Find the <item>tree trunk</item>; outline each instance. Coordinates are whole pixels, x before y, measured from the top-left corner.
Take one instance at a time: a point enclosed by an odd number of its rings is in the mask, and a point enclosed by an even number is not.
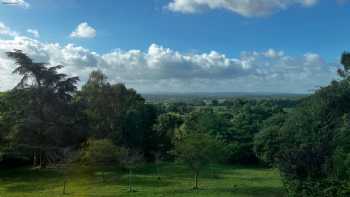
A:
[[[42,150],[40,150],[39,153],[39,168],[42,168],[42,159],[43,161],[42,154]]]
[[[39,160],[40,164],[39,162],[40,169],[42,169],[46,168],[46,164],[45,153],[44,151],[40,150],[40,153],[39,158],[40,156]]]
[[[37,153],[35,150],[33,153],[33,167],[36,167],[37,165]]]
[[[161,179],[160,174],[159,170],[160,172],[158,164],[156,164],[156,168],[157,178],[159,182]]]
[[[195,182],[194,189],[197,190],[198,188],[198,179],[199,173],[197,172],[195,172],[195,177],[194,178]]]
[[[129,192],[132,192],[132,184],[131,180],[132,176],[132,171],[133,170],[129,169]]]
[[[66,178],[65,178],[63,186],[63,195],[67,194],[66,193],[66,185],[67,181]]]

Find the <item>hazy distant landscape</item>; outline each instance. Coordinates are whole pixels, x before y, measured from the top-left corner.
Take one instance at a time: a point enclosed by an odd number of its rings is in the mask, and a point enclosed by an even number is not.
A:
[[[277,93],[264,93],[254,92],[250,93],[244,92],[205,92],[183,93],[166,93],[141,93],[144,98],[145,98],[147,102],[155,103],[160,102],[172,102],[174,103],[179,102],[183,102],[188,103],[202,101],[208,101],[217,100],[222,102],[226,100],[243,99],[299,99],[308,96],[308,94],[299,94]]]

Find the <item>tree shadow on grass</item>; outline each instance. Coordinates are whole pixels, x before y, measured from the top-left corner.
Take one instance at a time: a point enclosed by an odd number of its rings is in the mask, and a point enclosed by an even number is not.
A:
[[[186,167],[186,166],[178,164],[179,165],[165,165],[160,168],[161,172],[161,176],[163,176],[168,179],[172,179],[173,178],[177,179],[193,177],[193,172]],[[223,174],[225,174],[226,170],[217,166],[211,166],[202,170],[200,173],[200,177],[206,179],[221,179]]]
[[[43,186],[35,185],[35,186],[32,184],[19,183],[17,184],[11,184],[11,185],[6,187],[5,190],[10,193],[14,193],[33,192],[39,192],[48,189],[47,186]]]
[[[38,192],[52,188],[57,186],[57,182],[62,179],[62,174],[55,170],[47,169],[40,169],[42,170],[37,169],[23,168],[14,169],[2,170],[0,174],[2,186],[5,190],[12,193],[25,192]]]
[[[170,192],[179,195],[183,194],[184,195],[194,193],[192,194],[198,193],[217,194],[217,195],[225,193],[228,193],[233,196],[240,195],[256,197],[266,197],[264,196],[273,197],[282,197],[287,196],[284,189],[283,188],[264,186],[259,187],[249,186],[232,186],[234,187],[220,188],[204,188],[204,187],[197,190],[190,189],[190,188],[184,189],[186,188],[176,189]]]
[[[213,189],[216,190],[225,190],[232,193],[233,194],[240,195],[259,196],[279,197],[281,197],[285,196],[285,191],[284,189],[279,187],[263,186],[237,186],[235,187],[234,187],[226,189]]]
[[[132,178],[132,183],[135,187],[139,186],[144,187],[163,187],[171,185],[172,183],[173,182],[169,181],[171,179],[164,178],[158,179],[154,176],[147,176],[139,175],[135,174]],[[97,184],[103,185],[107,184],[109,185],[113,185],[128,186],[129,182],[128,181],[128,175],[125,174],[117,178],[113,178],[109,179],[110,181],[104,183],[102,182],[101,182]]]
[[[62,173],[57,170],[51,169],[37,169],[23,168],[19,168],[17,169],[12,169],[4,170],[0,171],[0,178],[1,176],[2,180],[21,181],[21,182],[42,179],[48,180],[49,179],[56,179],[62,177]]]

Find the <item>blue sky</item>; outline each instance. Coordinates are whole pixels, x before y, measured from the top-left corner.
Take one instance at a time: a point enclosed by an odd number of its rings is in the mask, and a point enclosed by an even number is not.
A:
[[[2,0],[6,2],[15,2],[19,5],[0,5],[0,23],[16,35],[2,34],[0,29],[0,39],[8,44],[11,40],[13,45],[20,40],[28,45],[18,47],[29,50],[33,49],[34,42],[38,42],[36,50],[46,53],[45,58],[31,51],[33,57],[53,63],[66,63],[66,71],[86,79],[88,71],[97,68],[107,71],[111,81],[122,82],[143,92],[156,91],[248,91],[291,92],[307,92],[328,83],[335,78],[334,71],[341,53],[350,48],[350,28],[349,24],[350,14],[350,4],[345,1],[327,0],[169,0],[105,0],[101,1],[85,0]],[[59,44],[58,50],[63,54],[70,50],[81,55],[87,53],[93,64],[87,68],[79,64],[90,63],[83,56],[81,61],[68,59],[64,62],[60,62],[58,57],[52,58],[54,52],[45,50],[47,46],[54,43]],[[85,27],[91,28],[93,35],[83,36],[72,36],[78,25],[86,22]],[[37,30],[40,36],[34,36],[27,32],[28,29]],[[8,76],[3,82],[10,84],[14,76]],[[0,85],[0,89],[9,89],[10,85]],[[6,73],[9,66],[2,66],[2,72]],[[315,78],[305,80],[298,76],[299,75]],[[137,77],[131,76],[130,71],[138,73]],[[142,54],[134,55],[131,51],[138,51]],[[133,68],[129,69],[129,64],[135,64]],[[266,55],[269,51],[277,54]],[[147,68],[142,67],[142,63],[147,64]],[[217,56],[209,54],[215,51]],[[3,46],[2,50],[11,49]],[[84,69],[84,73],[77,72]],[[117,54],[111,57],[116,50]],[[128,60],[121,58],[127,56]],[[150,48],[154,49],[150,54]]]

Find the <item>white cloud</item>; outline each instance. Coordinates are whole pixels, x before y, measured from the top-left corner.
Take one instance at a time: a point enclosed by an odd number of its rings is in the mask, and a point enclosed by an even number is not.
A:
[[[323,61],[319,54],[313,53],[307,53],[304,55],[305,61],[305,63],[308,64],[312,65],[319,64],[323,64]]]
[[[285,52],[273,49],[259,52],[243,52],[237,57],[229,57],[224,54],[214,51],[206,53],[184,53],[152,43],[146,51],[136,50],[126,50],[117,49],[109,53],[99,54],[88,49],[71,44],[63,45],[56,43],[44,43],[32,38],[17,36],[11,39],[0,39],[0,90],[11,89],[18,80],[18,76],[11,74],[14,66],[9,59],[5,57],[4,52],[20,48],[36,61],[47,62],[53,65],[61,64],[65,66],[63,72],[78,76],[85,82],[90,72],[95,69],[100,69],[104,71],[112,82],[124,82],[128,86],[144,92],[161,91],[255,91],[282,92],[306,92],[327,84],[336,77],[336,66],[323,60],[319,54],[309,53],[299,56],[287,56]]]
[[[27,33],[28,33],[35,37],[35,38],[39,38],[40,36],[40,34],[38,30],[32,29],[27,29]]]
[[[0,24],[0,35],[13,36],[11,37],[16,36],[19,34],[17,32],[13,31],[3,23],[1,21]]]
[[[2,0],[2,4],[6,5],[15,6],[21,7],[24,8],[29,8],[30,6],[30,4],[24,0]]]
[[[96,35],[96,31],[93,27],[89,26],[90,25],[86,22],[82,22],[84,23],[80,23],[75,30],[70,35],[71,37],[82,38],[94,38]]]
[[[313,6],[318,3],[319,0],[172,0],[167,6],[168,9],[174,12],[187,13],[195,13],[200,12],[207,9],[225,9],[246,17],[253,17],[264,16],[269,15],[278,11],[283,10],[295,5],[300,5],[305,7],[309,7]]]

